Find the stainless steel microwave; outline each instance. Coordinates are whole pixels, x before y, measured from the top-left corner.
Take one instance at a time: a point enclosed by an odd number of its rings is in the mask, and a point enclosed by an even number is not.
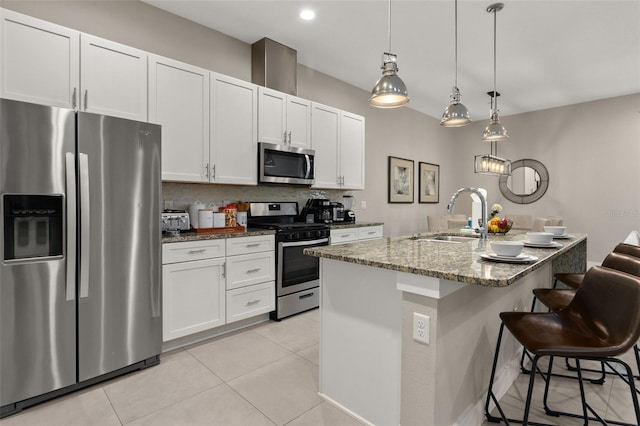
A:
[[[313,185],[315,181],[314,174],[314,161],[315,151],[313,150],[294,147],[284,145],[265,143],[259,143],[259,183],[276,183]]]

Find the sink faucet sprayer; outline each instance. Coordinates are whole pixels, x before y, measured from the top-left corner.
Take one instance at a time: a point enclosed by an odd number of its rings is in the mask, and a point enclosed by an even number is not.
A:
[[[466,192],[474,193],[480,197],[482,210],[481,215],[481,222],[479,230],[481,241],[487,241],[487,204],[485,195],[480,191],[476,188],[468,187],[457,189],[453,195],[450,202],[447,207],[447,210],[450,215],[453,211],[455,202],[457,198],[461,193]]]

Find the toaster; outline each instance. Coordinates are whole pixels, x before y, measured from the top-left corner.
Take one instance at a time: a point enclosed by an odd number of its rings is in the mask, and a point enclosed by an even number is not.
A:
[[[164,210],[161,214],[162,232],[165,233],[169,232],[174,233],[177,231],[186,231],[190,230],[190,222],[189,215],[186,211],[180,210]]]

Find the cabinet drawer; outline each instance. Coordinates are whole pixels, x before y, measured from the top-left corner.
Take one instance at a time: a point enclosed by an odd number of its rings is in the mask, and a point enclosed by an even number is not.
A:
[[[268,251],[274,251],[275,245],[273,235],[265,235],[263,236],[241,237],[227,239],[226,246],[226,252],[227,256],[240,255]]]
[[[358,240],[358,228],[348,228],[350,229],[330,230],[330,245],[342,244],[343,243],[354,242]]]
[[[225,257],[225,239],[215,239],[211,240],[207,240],[171,243],[165,243],[162,248],[163,264],[167,264],[186,261],[207,259],[221,257]]]
[[[227,257],[227,290],[243,287],[249,285],[275,280],[275,253],[273,250],[266,252],[242,255]]]
[[[383,234],[383,230],[382,226],[373,226],[367,227],[358,228],[358,240],[378,239],[382,238]]]
[[[259,284],[226,291],[226,302],[227,306],[226,313],[226,322],[229,323],[275,310],[275,281]]]

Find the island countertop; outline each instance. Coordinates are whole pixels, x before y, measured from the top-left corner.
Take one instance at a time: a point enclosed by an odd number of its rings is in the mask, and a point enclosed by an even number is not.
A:
[[[526,232],[511,232],[503,236],[490,235],[486,247],[481,245],[479,239],[457,243],[425,240],[436,235],[461,235],[452,233],[444,234],[427,233],[395,238],[360,242],[343,245],[308,248],[303,251],[307,255],[414,274],[491,287],[506,287],[522,277],[563,254],[580,243],[586,244],[586,234],[571,233],[569,238],[552,240],[561,244],[562,248],[534,248],[525,246],[522,253],[538,257],[537,261],[525,263],[508,263],[485,260],[479,256],[490,248],[491,241],[502,240],[526,240]]]

